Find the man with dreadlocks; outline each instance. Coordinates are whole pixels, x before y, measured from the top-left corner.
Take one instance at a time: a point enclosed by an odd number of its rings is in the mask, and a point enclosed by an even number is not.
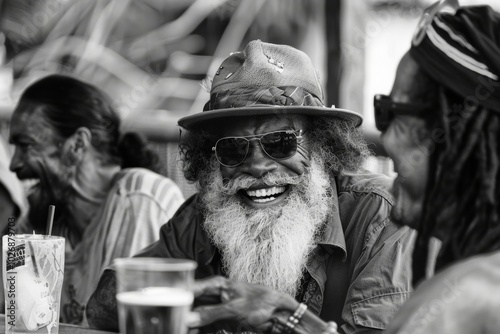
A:
[[[171,221],[162,227],[160,240],[139,255],[196,259],[198,266],[195,278],[204,278],[216,275],[225,276],[234,281],[258,284],[280,291],[300,304],[299,313],[306,309],[326,320],[336,321],[342,333],[380,333],[410,292],[410,260],[414,234],[408,227],[398,227],[389,220],[392,199],[386,191],[391,179],[362,171],[361,166],[368,152],[360,130],[361,118],[357,113],[341,109],[325,107],[319,79],[310,59],[305,53],[289,46],[266,43],[257,40],[249,43],[243,51],[231,54],[219,67],[211,85],[211,97],[203,112],[183,118],[178,123],[189,131],[183,138],[181,149],[186,179],[199,182],[200,193],[185,202]],[[249,314],[232,303],[222,312],[212,312],[197,323],[202,333],[259,332],[272,330],[272,322],[259,323],[259,312],[280,307],[279,300],[267,301],[257,313]],[[100,328],[112,326],[109,315],[114,312],[114,273],[107,270],[87,308],[90,323]],[[287,332],[287,327],[281,327],[273,332]]]
[[[430,237],[435,236],[443,242],[434,267],[440,273],[421,285],[393,321],[387,333],[500,333],[498,313],[500,306],[500,147],[498,143],[500,126],[500,15],[487,6],[461,7],[454,13],[440,12],[437,4],[432,8],[427,20],[416,33],[410,50],[400,62],[393,89],[389,97],[375,96],[375,116],[384,146],[393,159],[398,176],[392,188],[396,203],[391,214],[394,221],[416,228],[419,232],[413,256],[413,282],[416,286],[424,278]]]

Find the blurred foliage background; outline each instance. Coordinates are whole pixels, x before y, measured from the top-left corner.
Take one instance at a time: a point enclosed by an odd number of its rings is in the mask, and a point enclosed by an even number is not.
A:
[[[69,74],[98,86],[111,97],[122,117],[124,130],[135,130],[146,134],[157,146],[166,167],[166,174],[181,184],[187,194],[192,190],[182,182],[176,161],[178,130],[176,123],[178,118],[201,110],[209,96],[199,83],[205,76],[214,74],[221,61],[234,51],[240,50],[251,40],[259,38],[263,41],[291,45],[308,52],[319,66],[325,62],[325,12],[333,13],[338,26],[339,1],[309,0],[11,0],[0,0],[0,115],[3,120],[0,132],[6,138],[8,130],[8,119],[22,91],[32,82],[51,73]]]
[[[302,48],[315,49],[310,40],[305,42],[313,26],[324,21],[325,5],[323,0],[106,0],[2,0],[1,4],[0,27],[5,48],[4,65],[12,69],[12,87],[10,96],[14,104],[22,90],[31,82],[47,74],[56,72],[71,74],[97,85],[111,96],[124,118],[132,117],[139,112],[143,117],[145,112],[155,117],[165,116],[164,110],[175,118],[185,114],[200,111],[208,95],[202,89],[199,83],[207,74],[214,73],[216,68],[229,53],[241,49],[250,40],[258,38],[268,42],[287,44]]]

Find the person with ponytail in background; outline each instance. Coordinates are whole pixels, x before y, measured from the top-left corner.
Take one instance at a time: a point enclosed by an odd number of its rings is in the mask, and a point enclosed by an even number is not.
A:
[[[39,233],[45,233],[48,206],[52,204],[57,207],[52,234],[66,237],[66,255],[65,276],[61,304],[61,322],[85,325],[85,305],[94,289],[103,270],[110,265],[115,258],[128,257],[157,240],[160,228],[173,215],[184,199],[179,187],[171,180],[157,173],[160,167],[157,155],[148,147],[145,139],[137,133],[120,133],[120,117],[112,106],[110,99],[96,87],[69,76],[49,75],[30,85],[22,94],[11,119],[10,142],[16,147],[9,168],[22,180],[34,180],[28,195],[30,205],[29,220],[32,229]]]

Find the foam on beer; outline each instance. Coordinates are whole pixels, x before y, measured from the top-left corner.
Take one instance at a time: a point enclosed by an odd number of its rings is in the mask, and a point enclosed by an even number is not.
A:
[[[121,292],[117,294],[117,298],[120,303],[131,305],[154,306],[186,306],[192,304],[194,298],[193,293],[185,290],[166,287],[151,287],[135,291]]]

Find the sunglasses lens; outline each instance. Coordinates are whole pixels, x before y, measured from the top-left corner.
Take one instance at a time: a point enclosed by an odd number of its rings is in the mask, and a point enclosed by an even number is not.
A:
[[[297,139],[294,133],[287,132],[279,132],[271,133],[264,135],[261,139],[261,143],[262,147],[270,157],[277,159],[283,159],[288,158],[294,155],[296,151],[297,147]]]
[[[389,111],[379,107],[375,107],[375,121],[376,127],[379,131],[383,132],[383,131],[387,130],[388,127],[392,119],[393,114]]]
[[[242,138],[223,138],[217,142],[216,147],[216,154],[219,160],[223,165],[230,166],[235,166],[241,163],[245,158],[247,153],[248,147],[248,141]]]

